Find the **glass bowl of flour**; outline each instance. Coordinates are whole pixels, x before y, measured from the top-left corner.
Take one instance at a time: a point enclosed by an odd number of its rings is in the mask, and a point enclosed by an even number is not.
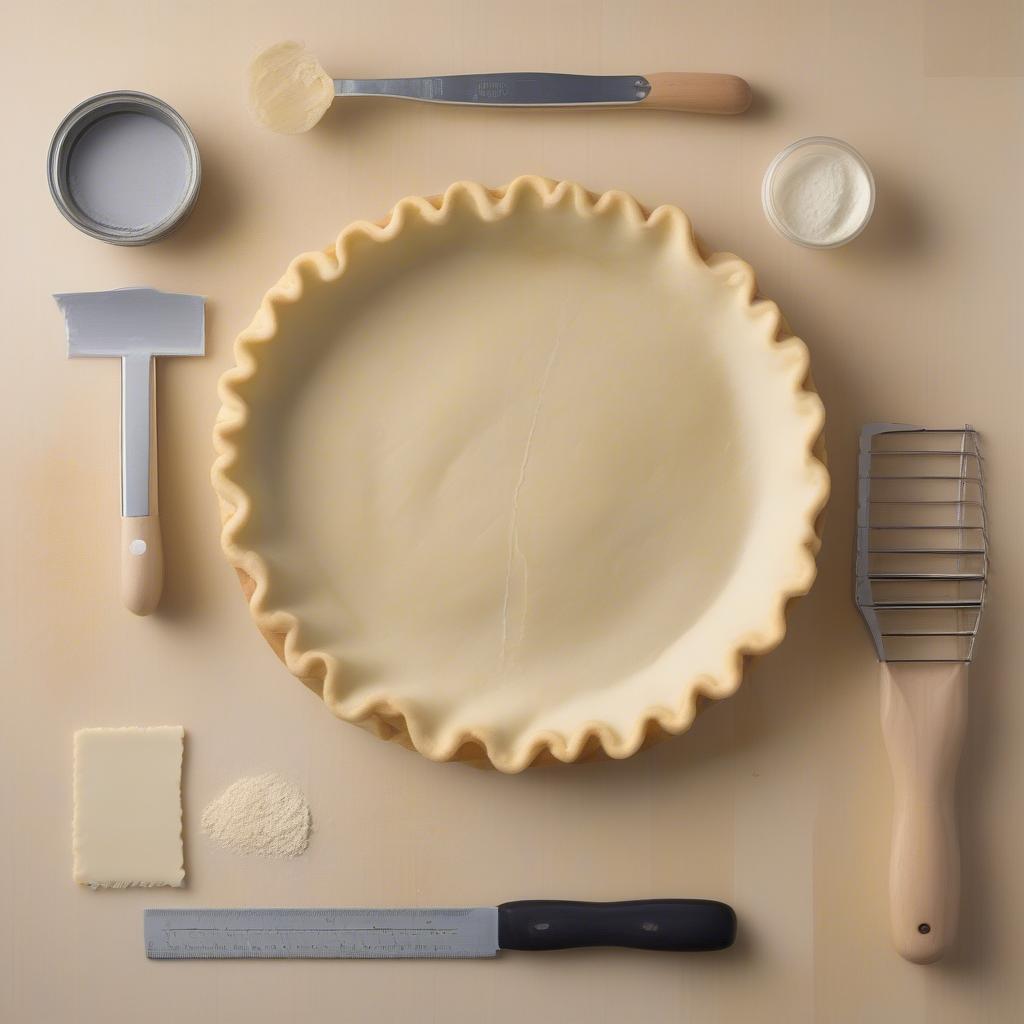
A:
[[[830,249],[846,244],[862,232],[872,215],[875,199],[875,186],[871,171],[861,155],[851,146],[838,139],[826,137],[810,137],[795,142],[780,152],[768,167],[762,183],[762,201],[766,217],[782,236],[803,246],[819,249]]]

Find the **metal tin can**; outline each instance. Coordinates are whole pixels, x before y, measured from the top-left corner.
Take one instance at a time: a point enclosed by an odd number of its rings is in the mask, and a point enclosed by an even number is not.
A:
[[[188,216],[198,197],[201,178],[201,163],[197,143],[187,123],[174,109],[160,99],[141,92],[117,91],[97,95],[77,105],[61,122],[51,140],[46,166],[51,195],[63,216],[84,233],[112,244],[131,246],[143,245],[164,238]],[[88,196],[84,183],[104,190],[98,202]]]

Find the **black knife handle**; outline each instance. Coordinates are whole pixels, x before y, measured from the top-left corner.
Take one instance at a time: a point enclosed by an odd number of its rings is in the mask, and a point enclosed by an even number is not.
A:
[[[657,899],[606,903],[551,900],[514,901],[499,905],[499,946],[503,949],[537,951],[579,947],[612,946],[651,950],[687,952],[725,949],[733,943],[736,933],[736,917],[731,907],[721,902],[698,899]]]

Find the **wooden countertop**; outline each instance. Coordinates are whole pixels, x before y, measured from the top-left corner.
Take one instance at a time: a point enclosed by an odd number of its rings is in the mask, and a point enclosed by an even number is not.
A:
[[[525,0],[515,5],[481,2],[129,2],[39,0],[6,13],[2,260],[6,309],[0,403],[5,499],[0,504],[0,647],[7,698],[0,731],[0,1020],[15,1022],[444,1021],[609,1021],[922,1022],[1010,1021],[1024,1001],[1024,824],[1016,811],[1024,768],[1024,689],[1010,668],[1024,653],[1024,633],[1012,623],[1024,600],[1024,547],[1015,538],[1024,514],[1020,246],[1024,231],[1024,58],[1021,5],[987,0],[681,3]],[[528,171],[682,206],[709,247],[740,253],[807,343],[826,408],[834,485],[816,589],[794,609],[785,645],[755,667],[737,696],[703,714],[691,733],[626,762],[541,770],[514,777],[431,763],[339,722],[281,666],[255,630],[218,545],[218,511],[208,480],[217,377],[231,362],[231,341],[293,254],[327,244],[351,218],[380,216],[403,194],[434,194],[459,177],[498,185]],[[961,940],[944,964],[921,968],[900,961],[888,942],[886,888],[891,791],[879,727],[877,664],[850,595],[856,433],[867,419],[979,426],[987,456],[994,570],[971,686],[971,718],[959,785],[964,867]],[[148,963],[141,953],[143,906],[484,904],[521,898],[615,899],[655,895],[724,898],[737,908],[742,938],[730,953],[687,958],[609,951],[506,955],[493,962]],[[638,112],[492,111],[371,102],[338,107],[307,137],[277,137],[252,127],[244,110],[244,65],[260,47],[291,36],[308,42],[331,72],[365,76],[492,70],[712,70],[744,75],[758,94],[751,113],[735,119]],[[208,358],[168,361],[159,369],[161,492],[169,584],[161,615],[136,621],[118,605],[118,369],[107,360],[66,361],[61,319],[50,293],[141,284],[208,295]],[[109,247],[74,231],[51,204],[43,165],[50,132],[81,98],[116,87],[150,91],[177,107],[196,131],[204,162],[203,190],[192,218],[167,241],[138,250]],[[170,724],[186,726],[185,808],[187,889],[91,892],[71,883],[71,733],[82,725]],[[781,240],[762,216],[758,189],[765,166],[785,144],[812,133],[841,136],[862,151],[878,179],[877,213],[865,234],[846,249],[812,253]],[[208,845],[198,826],[201,808],[237,776],[278,770],[304,787],[317,823],[309,854],[293,862],[244,861]]]

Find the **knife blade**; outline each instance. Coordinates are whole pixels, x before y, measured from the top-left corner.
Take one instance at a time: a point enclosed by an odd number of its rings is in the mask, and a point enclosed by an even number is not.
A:
[[[513,106],[626,105],[639,103],[649,95],[652,86],[646,77],[640,75],[610,76],[526,72],[522,73],[471,74],[393,79],[335,79],[335,96],[382,96],[456,105]]]
[[[492,907],[460,908],[220,908],[146,909],[144,913],[144,946],[149,959],[193,959],[476,958],[495,957],[499,950],[535,951],[600,946],[683,952],[725,949],[734,942],[737,918],[729,906],[716,901],[693,899],[665,899],[602,903],[551,900],[515,901]]]

